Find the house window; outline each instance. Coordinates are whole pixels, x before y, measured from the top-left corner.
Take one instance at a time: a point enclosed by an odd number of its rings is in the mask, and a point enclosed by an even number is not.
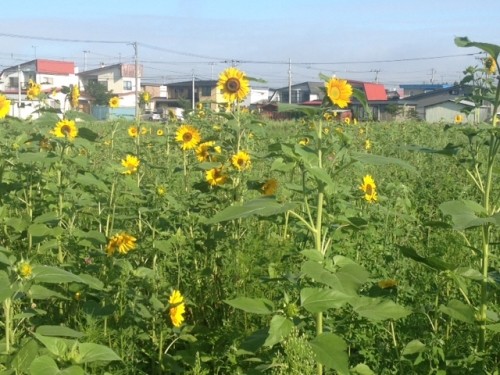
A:
[[[19,83],[18,77],[9,77],[9,86],[12,87],[17,87],[18,85],[18,81]]]
[[[43,77],[42,80],[42,82],[40,83],[45,84],[51,84],[52,86],[53,82],[53,78],[51,77]]]
[[[132,81],[123,81],[123,89],[126,90],[132,90]]]
[[[209,86],[203,86],[201,89],[201,95],[204,96],[211,96],[211,87]]]

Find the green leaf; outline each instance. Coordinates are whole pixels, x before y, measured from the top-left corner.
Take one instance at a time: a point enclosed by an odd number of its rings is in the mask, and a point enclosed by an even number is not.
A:
[[[357,364],[352,370],[353,373],[359,375],[377,375],[365,364]]]
[[[448,315],[454,319],[471,324],[475,323],[475,311],[471,306],[467,305],[462,302],[458,300],[451,300],[447,306],[440,305],[439,310],[444,313]]]
[[[352,90],[353,90],[352,97],[353,97],[359,101],[362,105],[364,109],[365,113],[370,115],[370,121],[372,112],[369,107],[369,106],[365,92],[360,89],[353,87]]]
[[[21,374],[26,373],[29,369],[31,364],[38,354],[38,345],[36,341],[31,339],[25,343],[17,353],[11,363],[11,366],[16,369],[16,372]]]
[[[455,41],[455,44],[459,47],[475,47],[480,49],[486,52],[490,55],[497,61],[500,53],[500,46],[493,44],[477,42],[473,42],[471,41],[466,37],[456,37],[454,41]]]
[[[51,266],[37,265],[33,265],[33,271],[32,278],[37,282],[53,283],[57,284],[66,282],[70,282],[85,283],[83,279],[78,276],[74,274],[59,268]]]
[[[235,308],[240,309],[244,311],[249,313],[260,314],[272,314],[275,308],[273,303],[269,300],[264,298],[239,297],[231,300],[224,300],[224,302]]]
[[[58,357],[65,357],[69,349],[69,348],[73,347],[76,342],[75,340],[68,340],[56,337],[50,337],[41,335],[37,333],[34,333],[34,336],[54,355]]]
[[[408,343],[403,350],[402,354],[403,356],[410,355],[411,355],[422,352],[426,349],[426,345],[417,339],[415,339]]]
[[[349,371],[348,356],[346,350],[347,346],[344,340],[340,337],[331,333],[324,333],[315,337],[310,343],[312,349],[315,354],[318,361],[325,366],[335,370],[342,375],[348,375]]]
[[[402,306],[397,304],[390,299],[386,299],[367,297],[360,297],[352,303],[351,302],[352,309],[360,315],[372,321],[380,321],[390,319],[396,320],[407,316],[412,312]]]
[[[85,172],[85,174],[80,174],[75,178],[75,182],[76,182],[83,186],[91,186],[95,187],[101,191],[104,192],[109,192],[109,189],[105,182],[104,182],[96,177],[95,175],[88,172]]]
[[[55,325],[44,325],[40,326],[36,329],[36,333],[43,336],[60,336],[74,338],[80,338],[84,336],[84,334],[67,327],[63,326]]]
[[[81,367],[77,366],[71,366],[65,369],[59,370],[59,369],[55,361],[50,357],[46,355],[37,358],[31,363],[30,370],[30,375],[85,375],[85,371]]]
[[[311,313],[316,313],[323,312],[329,309],[342,307],[346,302],[350,301],[354,296],[343,293],[343,292],[328,288],[303,288],[300,293],[301,301],[301,306]]]
[[[90,343],[79,343],[78,346],[77,354],[73,356],[76,363],[87,363],[100,362],[121,361],[121,359],[113,350],[106,346],[98,344]]]
[[[412,248],[404,246],[398,246],[398,247],[403,255],[416,261],[422,263],[431,268],[440,271],[449,270],[453,270],[457,268],[457,266],[448,263],[436,257],[422,257]]]
[[[33,236],[36,237],[42,237],[47,235],[51,232],[51,228],[50,228],[46,225],[42,223],[39,224],[35,223],[28,227],[28,233]]]
[[[306,167],[306,169],[310,174],[312,176],[317,180],[315,181],[321,182],[326,186],[334,186],[334,183],[331,177],[323,168],[316,167],[312,166],[314,167]]]
[[[33,284],[30,288],[28,292],[28,296],[33,299],[36,300],[44,300],[53,298],[57,298],[65,300],[68,300],[68,298],[62,294],[60,293],[47,288],[41,285]]]
[[[294,208],[297,205],[292,203],[284,204],[278,203],[273,197],[265,197],[263,198],[258,198],[240,205],[231,206],[226,208],[209,219],[205,220],[207,224],[212,224],[241,218],[245,218],[256,215],[265,216],[269,216],[283,213]]]
[[[438,154],[450,156],[458,154],[461,148],[461,146],[454,145],[450,143],[449,143],[442,149],[432,149],[430,148],[413,145],[403,147],[404,150],[411,151],[434,154]]]
[[[11,284],[8,276],[6,272],[2,270],[0,270],[0,303],[7,299],[11,297],[12,293]]]
[[[496,224],[497,220],[492,217],[479,217],[475,214],[487,215],[484,207],[473,201],[467,200],[458,200],[456,201],[450,201],[442,203],[439,207],[444,215],[450,215],[452,220],[454,229],[459,230],[463,230],[468,228],[475,227],[490,223],[491,224]]]
[[[271,347],[276,344],[280,342],[289,335],[292,330],[294,326],[293,322],[283,316],[279,315],[275,315],[272,319],[270,325],[269,331],[269,335],[265,341],[264,346],[268,346]]]
[[[494,332],[500,333],[500,323],[496,323],[494,324],[486,325],[486,329],[487,329]]]

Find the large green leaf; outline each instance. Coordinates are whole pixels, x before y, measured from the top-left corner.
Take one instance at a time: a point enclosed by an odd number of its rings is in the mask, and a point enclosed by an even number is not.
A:
[[[274,304],[270,300],[263,298],[240,297],[230,300],[225,300],[223,301],[231,306],[249,313],[260,314],[271,314],[275,311]]]
[[[84,334],[80,332],[74,330],[68,327],[56,325],[44,325],[40,326],[36,329],[36,333],[43,336],[60,336],[74,338],[80,338],[84,336]]]
[[[343,339],[337,335],[330,333],[324,333],[315,337],[310,343],[317,360],[326,367],[336,370],[340,375],[348,375],[349,371],[348,356],[346,351],[347,345]]]
[[[293,322],[283,316],[279,315],[274,315],[271,321],[269,330],[269,334],[263,346],[267,346],[271,347],[276,344],[280,342],[289,335],[292,330],[294,326]]]
[[[75,363],[87,363],[100,362],[121,361],[121,359],[113,350],[106,346],[98,344],[92,343],[79,343],[77,352],[74,356]]]
[[[398,246],[400,250],[403,255],[416,261],[422,263],[431,268],[440,271],[449,270],[453,270],[457,268],[457,266],[448,263],[436,257],[422,257],[412,248],[404,246]]]
[[[340,308],[347,302],[354,298],[353,296],[345,293],[345,292],[328,288],[303,288],[300,293],[301,302],[301,306],[311,313],[317,313],[325,311],[332,308]]]
[[[389,299],[366,297],[360,297],[351,303],[353,310],[362,316],[372,321],[380,321],[390,319],[396,320],[408,316],[411,312],[411,311]]]
[[[101,191],[104,192],[109,192],[109,188],[107,184],[101,180],[96,177],[95,175],[88,172],[85,172],[85,174],[78,174],[76,178],[75,177],[75,182],[76,182],[83,186],[95,187]]]
[[[54,355],[58,357],[65,358],[70,348],[72,348],[76,344],[76,340],[67,340],[62,338],[45,336],[34,332],[34,336]]]
[[[269,216],[283,213],[296,207],[296,204],[290,203],[284,204],[278,203],[273,197],[264,197],[262,198],[258,198],[247,202],[242,205],[229,206],[206,221],[207,224],[211,224],[226,221],[242,218],[245,218],[256,215],[263,216]]]
[[[34,264],[32,278],[37,282],[53,283],[57,284],[66,282],[70,282],[85,283],[83,279],[76,275],[72,273],[53,266],[35,265]]]
[[[44,300],[48,299],[55,298],[66,300],[68,300],[68,298],[62,294],[60,293],[45,287],[41,285],[33,284],[30,288],[28,292],[28,296],[32,299],[37,300]]]
[[[474,42],[470,41],[467,37],[456,37],[455,40],[455,44],[460,47],[475,47],[480,49],[486,52],[490,55],[497,60],[499,56],[500,52],[500,46],[498,45],[487,43],[478,42]]]
[[[0,303],[4,301],[6,299],[10,297],[11,297],[12,293],[11,284],[8,276],[6,272],[2,270],[0,270]]]
[[[426,349],[426,345],[421,342],[420,340],[416,339],[408,343],[403,350],[402,354],[403,356],[410,355],[411,355],[422,352]]]
[[[442,312],[457,320],[472,324],[475,322],[475,311],[471,306],[467,305],[462,302],[458,300],[451,300],[447,306],[442,305],[438,308]]]
[[[38,345],[36,341],[32,339],[25,343],[17,353],[11,363],[11,367],[15,368],[17,373],[22,374],[26,373],[29,369],[32,362],[37,357],[38,351]]]
[[[31,363],[30,368],[30,375],[84,375],[85,371],[81,367],[77,366],[72,366],[65,369],[60,370],[58,367],[56,362],[50,357],[46,355],[44,355],[37,358]]]
[[[497,224],[497,221],[495,217],[486,217],[486,212],[483,206],[480,205],[476,202],[469,200],[458,200],[454,201],[443,202],[439,207],[444,215],[450,215],[452,220],[454,229],[459,230],[463,230],[468,228],[480,226],[486,224]],[[482,217],[477,216],[479,213]]]

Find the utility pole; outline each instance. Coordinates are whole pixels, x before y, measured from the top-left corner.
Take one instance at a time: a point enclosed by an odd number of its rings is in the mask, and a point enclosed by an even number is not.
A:
[[[135,118],[137,123],[139,123],[140,116],[139,115],[139,74],[138,53],[138,47],[137,42],[133,42],[134,52],[134,59],[135,67],[134,71],[135,75]]]
[[[375,72],[375,83],[378,83],[378,74],[380,71],[380,69],[374,69],[376,70],[372,70],[372,72]]]
[[[434,82],[434,76],[435,72],[436,72],[434,68],[432,68],[431,71],[431,78],[430,83],[433,84]]]
[[[37,47],[36,45],[32,45],[32,47],[34,50],[34,58],[37,59]]]
[[[18,117],[21,118],[21,67],[22,66],[18,65]]]
[[[288,103],[291,104],[292,90],[292,71],[291,58],[289,58],[289,62],[288,79]]]
[[[91,52],[87,50],[85,50],[83,51],[84,55],[84,71],[88,70],[87,69],[87,53]]]
[[[195,106],[195,82],[194,69],[192,72],[192,109],[194,112]]]

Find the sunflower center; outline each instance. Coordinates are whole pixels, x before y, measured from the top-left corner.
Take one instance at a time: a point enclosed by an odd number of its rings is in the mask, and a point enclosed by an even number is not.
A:
[[[231,93],[237,93],[241,86],[240,81],[236,78],[229,78],[226,83],[225,85],[226,91],[230,92]]]
[[[191,133],[187,132],[188,133],[183,134],[182,138],[183,140],[183,142],[190,142],[192,140],[193,136]]]
[[[71,127],[70,127],[66,125],[65,125],[61,127],[61,132],[66,135],[69,135],[71,132]]]
[[[372,185],[368,184],[366,186],[366,194],[371,195],[372,195],[373,189]]]
[[[340,91],[338,87],[332,87],[330,93],[331,98],[335,100],[339,98],[340,96]]]

